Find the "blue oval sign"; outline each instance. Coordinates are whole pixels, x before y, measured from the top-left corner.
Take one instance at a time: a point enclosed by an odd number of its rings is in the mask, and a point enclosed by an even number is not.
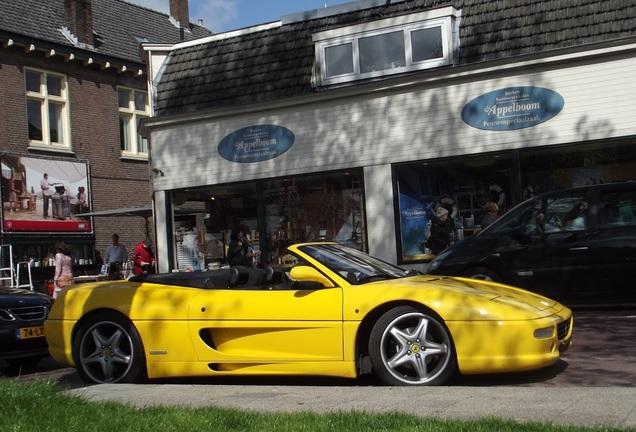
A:
[[[285,127],[273,125],[254,125],[237,130],[228,135],[221,140],[218,146],[218,152],[220,156],[229,161],[240,163],[250,163],[263,161],[275,158],[289,150],[294,143],[295,137],[293,133]]]
[[[467,103],[462,110],[461,115],[463,121],[473,127],[484,130],[503,131],[520,129],[534,126],[547,121],[556,116],[564,108],[564,100],[562,96],[553,90],[539,87],[529,86],[525,87],[511,87],[493,91],[480,96]]]

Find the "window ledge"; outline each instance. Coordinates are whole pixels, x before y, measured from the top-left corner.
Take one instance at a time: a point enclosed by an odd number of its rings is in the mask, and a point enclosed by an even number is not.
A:
[[[27,147],[27,151],[32,152],[30,151],[43,152],[57,153],[76,156],[76,153],[70,149],[66,147],[56,147],[49,145],[45,145],[31,144]]]
[[[126,161],[149,162],[148,161],[148,156],[146,155],[141,156],[143,155],[126,154],[122,154],[119,160]]]

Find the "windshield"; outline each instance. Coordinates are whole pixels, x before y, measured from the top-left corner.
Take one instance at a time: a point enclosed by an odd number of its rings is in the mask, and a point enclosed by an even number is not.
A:
[[[299,247],[299,250],[310,256],[333,271],[339,274],[353,284],[358,284],[378,280],[400,278],[412,274],[405,269],[396,266],[378,259],[358,250],[337,244],[320,244],[318,245],[307,245]]]
[[[501,217],[493,223],[477,234],[487,233],[496,235],[505,234],[516,229],[521,226],[525,225],[535,211],[535,206],[543,204],[538,200],[529,201],[529,200],[515,207]]]

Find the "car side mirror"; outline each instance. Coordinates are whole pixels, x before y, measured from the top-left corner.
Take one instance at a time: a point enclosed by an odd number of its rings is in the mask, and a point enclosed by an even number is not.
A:
[[[334,287],[333,283],[325,276],[313,267],[305,266],[296,266],[291,269],[290,274],[290,278],[295,282],[300,283],[302,287],[308,282],[318,283],[323,287],[329,288],[330,287]]]

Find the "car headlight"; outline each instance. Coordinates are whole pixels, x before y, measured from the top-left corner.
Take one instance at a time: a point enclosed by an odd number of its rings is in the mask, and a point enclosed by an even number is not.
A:
[[[545,328],[537,329],[534,332],[534,337],[537,339],[547,339],[552,337],[554,333],[554,328],[553,326]]]

